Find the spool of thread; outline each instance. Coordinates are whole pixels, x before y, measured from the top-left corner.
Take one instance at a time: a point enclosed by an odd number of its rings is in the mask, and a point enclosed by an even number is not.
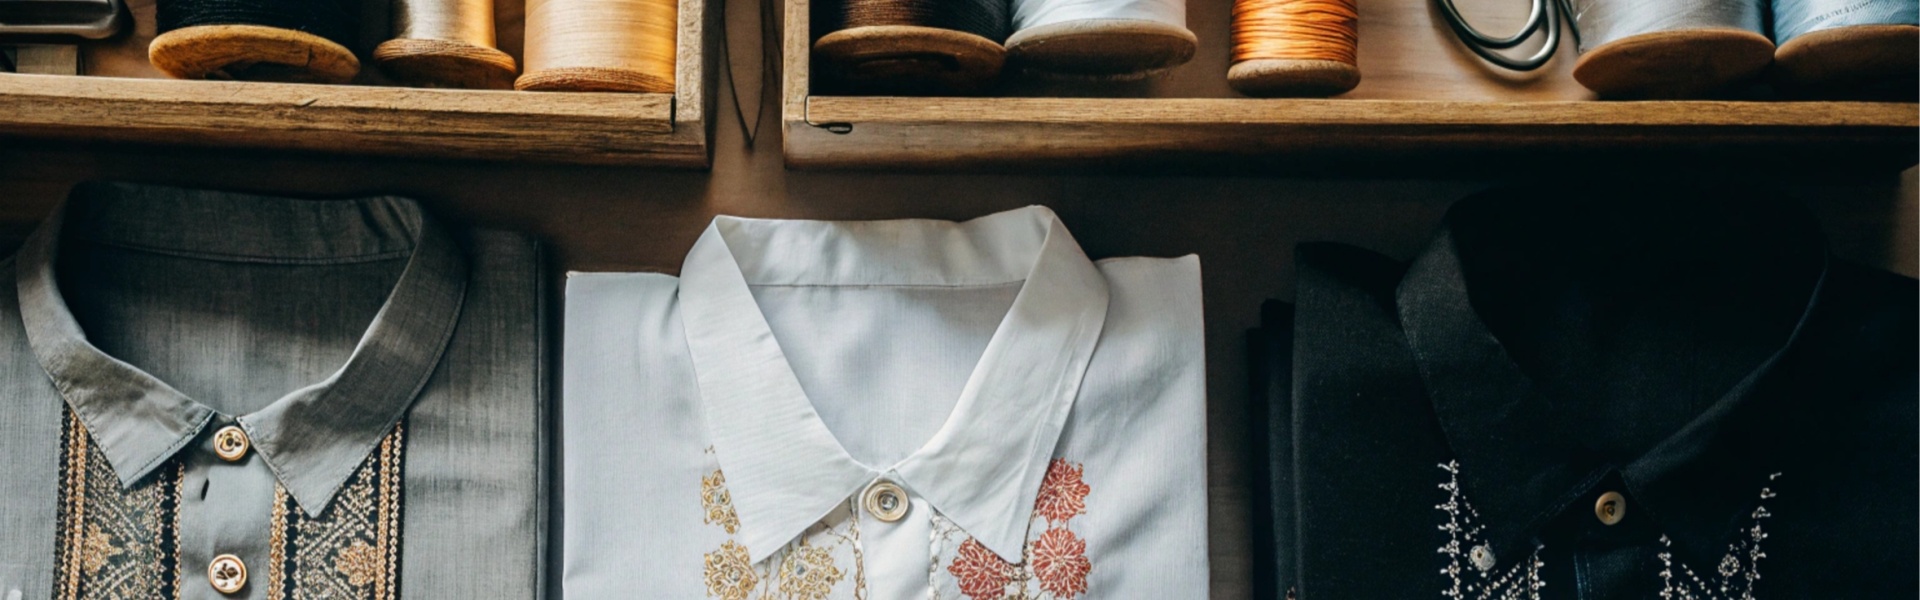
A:
[[[813,15],[824,34],[815,43],[812,50],[826,77],[857,88],[905,93],[939,92],[966,93],[981,90],[997,76],[1005,62],[1004,42],[1009,28],[1009,0],[822,0]]]
[[[1915,0],[1773,0],[1774,38],[1778,43],[1774,80],[1789,92],[1818,95],[1868,95],[1912,98],[1916,92],[1916,74],[1920,69],[1920,3]]]
[[[528,0],[526,9],[525,72],[514,84],[520,90],[672,93],[675,89],[677,0]]]
[[[156,8],[157,37],[149,45],[149,60],[156,68],[170,76],[187,79],[229,79],[286,82],[337,83],[349,81],[359,72],[360,62],[348,47],[358,30],[357,5],[351,0],[158,0]]]
[[[1346,92],[1358,85],[1361,76],[1357,65],[1358,11],[1354,0],[1236,0],[1233,10],[1232,31],[1232,65],[1228,71],[1229,84],[1239,92],[1253,96],[1330,96]]]
[[[1574,19],[1582,54],[1572,74],[1579,83],[1605,97],[1634,98],[1696,98],[1710,95],[1757,76],[1772,60],[1774,45],[1764,34],[1764,0],[1573,0]]]
[[[1195,53],[1198,38],[1186,27],[1186,0],[1012,0],[1012,23],[1015,31],[1005,43],[1008,63],[1023,71],[1061,77],[1122,80],[1139,78],[1166,71],[1189,61]]]
[[[495,89],[511,88],[518,69],[513,58],[495,47],[494,13],[492,0],[393,0],[394,38],[382,43],[373,53],[374,60],[389,77],[409,85],[432,87]]]

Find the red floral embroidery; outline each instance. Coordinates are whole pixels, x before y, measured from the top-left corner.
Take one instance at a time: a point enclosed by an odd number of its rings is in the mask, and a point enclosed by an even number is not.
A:
[[[1086,591],[1087,587],[1086,579],[1091,567],[1089,559],[1085,556],[1086,544],[1069,530],[1060,528],[1047,530],[1033,543],[1031,559],[1035,576],[1041,589],[1060,598],[1072,598]]]
[[[1013,580],[1015,566],[1006,562],[974,539],[968,539],[960,547],[953,563],[948,567],[948,571],[958,579],[961,592],[972,600],[998,600],[1004,597],[1007,585]]]
[[[1053,523],[1065,522],[1073,517],[1084,513],[1086,508],[1085,499],[1091,488],[1082,480],[1083,468],[1055,457],[1051,462],[1041,484],[1035,507],[1035,514]]]

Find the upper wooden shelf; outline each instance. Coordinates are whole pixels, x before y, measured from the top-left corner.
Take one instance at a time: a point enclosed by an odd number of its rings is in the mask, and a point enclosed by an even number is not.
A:
[[[673,94],[568,93],[406,88],[388,84],[369,63],[351,86],[167,79],[146,62],[146,47],[154,36],[153,0],[130,0],[136,23],[131,35],[83,46],[84,77],[0,73],[0,136],[422,157],[703,168],[709,166],[713,108],[714,52],[721,11],[706,0],[680,0],[676,90]],[[502,49],[519,60],[523,12],[521,0],[497,0],[495,18]],[[368,22],[385,23],[383,1],[379,11],[369,11]]]
[[[1099,169],[1337,171],[1420,174],[1551,169],[1582,166],[1636,164],[1662,168],[1748,169],[1778,166],[1802,170],[1888,170],[1914,165],[1920,130],[1920,108],[1912,103],[1775,101],[1600,101],[1571,79],[1572,42],[1550,66],[1531,74],[1511,74],[1488,67],[1458,45],[1428,0],[1361,2],[1361,86],[1333,99],[1254,99],[1237,95],[1225,86],[1230,0],[1189,0],[1189,25],[1202,39],[1197,59],[1159,80],[1101,87],[1009,80],[988,97],[916,98],[836,95],[810,81],[809,0],[787,0],[784,55],[786,159],[791,167],[1045,170],[1064,167]],[[1509,1],[1461,1],[1468,15],[1490,32],[1508,29],[1524,18]]]

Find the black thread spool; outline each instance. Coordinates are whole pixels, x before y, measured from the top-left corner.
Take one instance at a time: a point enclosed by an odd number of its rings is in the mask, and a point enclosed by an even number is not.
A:
[[[828,32],[814,43],[813,51],[826,79],[863,90],[896,93],[967,93],[981,90],[997,76],[1005,62],[1004,42],[1010,30],[1010,0],[826,0],[815,4],[812,15],[818,31]]]
[[[158,0],[156,16],[159,33],[149,47],[149,60],[155,67],[173,77],[188,79],[225,79],[317,83],[341,83],[351,80],[358,72],[361,64],[348,47],[359,29],[356,3],[351,0]]]

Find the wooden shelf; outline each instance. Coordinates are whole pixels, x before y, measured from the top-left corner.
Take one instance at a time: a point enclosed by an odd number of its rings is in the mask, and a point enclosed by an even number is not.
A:
[[[1666,168],[1762,168],[1896,170],[1916,163],[1920,106],[1900,102],[1692,101],[1598,101],[1571,79],[1571,41],[1553,65],[1537,74],[1519,75],[1492,71],[1458,46],[1424,0],[1362,2],[1362,85],[1352,93],[1333,99],[1252,99],[1233,94],[1225,85],[1228,0],[1190,0],[1190,25],[1202,39],[1201,56],[1163,81],[1093,91],[1122,97],[1086,97],[1086,87],[1007,81],[996,97],[923,98],[817,95],[810,71],[808,0],[788,0],[784,46],[786,160],[790,167],[1044,170],[1056,168],[1210,170],[1355,170],[1378,174],[1557,168],[1628,163]],[[1485,0],[1461,4],[1494,31],[1526,15],[1502,15],[1513,3]],[[1083,97],[1044,97],[1064,93]]]
[[[130,36],[82,47],[89,76],[61,76],[0,73],[0,136],[305,151],[322,153],[704,168],[710,164],[716,44],[721,11],[706,0],[680,0],[676,91],[671,94],[566,93],[405,88],[389,85],[370,64],[351,86],[166,79],[145,62],[146,45],[154,37],[153,0],[133,0],[136,28]],[[522,2],[501,0],[496,7],[502,49],[519,59]],[[384,11],[371,11],[367,20],[385,24]]]

